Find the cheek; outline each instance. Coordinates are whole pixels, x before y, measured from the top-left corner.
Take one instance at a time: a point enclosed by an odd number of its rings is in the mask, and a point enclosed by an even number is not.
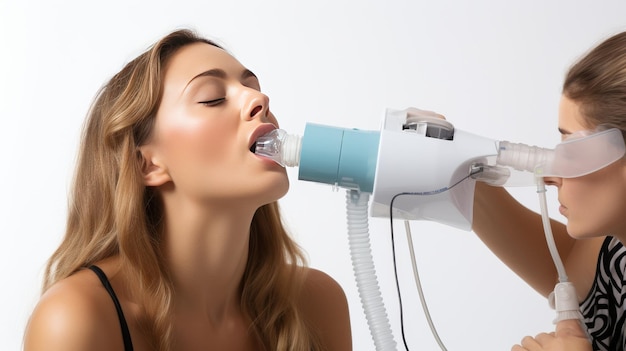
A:
[[[171,130],[168,134],[174,145],[179,145],[183,152],[184,153],[192,155],[196,154],[205,155],[211,155],[218,154],[218,150],[225,144],[226,134],[223,128],[205,123],[196,123],[176,128]]]
[[[175,173],[189,172],[195,168],[200,168],[212,165],[218,164],[227,157],[227,148],[229,140],[231,141],[235,137],[228,132],[228,126],[224,123],[218,120],[211,120],[208,118],[188,118],[184,120],[165,121],[162,126],[160,136],[162,151],[165,156],[165,161],[171,173]]]

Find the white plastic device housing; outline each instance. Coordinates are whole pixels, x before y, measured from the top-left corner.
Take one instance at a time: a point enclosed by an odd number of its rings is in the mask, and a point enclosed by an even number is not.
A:
[[[393,218],[409,220],[431,220],[465,230],[471,230],[475,184],[476,180],[468,178],[473,164],[486,162],[486,158],[498,155],[498,141],[455,129],[452,140],[441,139],[427,136],[423,127],[412,130],[402,129],[407,121],[408,111],[387,109],[381,128],[380,141],[374,186],[370,211],[371,217],[389,217],[392,198],[397,194],[411,192],[421,194],[399,196],[393,201]],[[453,185],[462,180],[459,184],[449,189]]]

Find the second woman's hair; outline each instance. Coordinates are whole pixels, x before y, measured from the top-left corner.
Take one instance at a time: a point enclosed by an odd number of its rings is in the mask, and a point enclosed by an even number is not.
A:
[[[582,115],[587,119],[581,122],[587,124],[587,127],[592,128],[602,124],[620,129],[626,135],[626,32],[622,32],[612,36],[601,43],[590,51],[571,67],[566,76],[563,86],[563,95],[580,105]]]

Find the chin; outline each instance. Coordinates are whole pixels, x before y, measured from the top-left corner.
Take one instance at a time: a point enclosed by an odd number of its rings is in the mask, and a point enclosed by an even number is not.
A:
[[[290,187],[289,179],[285,176],[284,180],[280,183],[282,184],[277,184],[276,189],[276,197],[274,201],[278,200],[286,195]]]
[[[587,239],[597,237],[603,235],[598,233],[597,229],[587,228],[573,224],[570,222],[568,222],[567,227],[567,231],[570,236],[575,239]]]
[[[286,195],[289,189],[290,183],[285,173],[285,176],[275,180],[270,184],[263,188],[265,190],[263,194],[264,200],[264,204],[270,203],[278,200]]]

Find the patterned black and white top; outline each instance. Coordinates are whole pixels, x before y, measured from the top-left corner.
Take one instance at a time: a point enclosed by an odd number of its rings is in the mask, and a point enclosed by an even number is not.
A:
[[[617,238],[607,237],[601,248],[598,260],[595,280],[589,293],[580,306],[587,328],[593,340],[593,349],[597,351],[626,351],[625,323],[626,313],[625,301],[626,297],[626,248]]]

